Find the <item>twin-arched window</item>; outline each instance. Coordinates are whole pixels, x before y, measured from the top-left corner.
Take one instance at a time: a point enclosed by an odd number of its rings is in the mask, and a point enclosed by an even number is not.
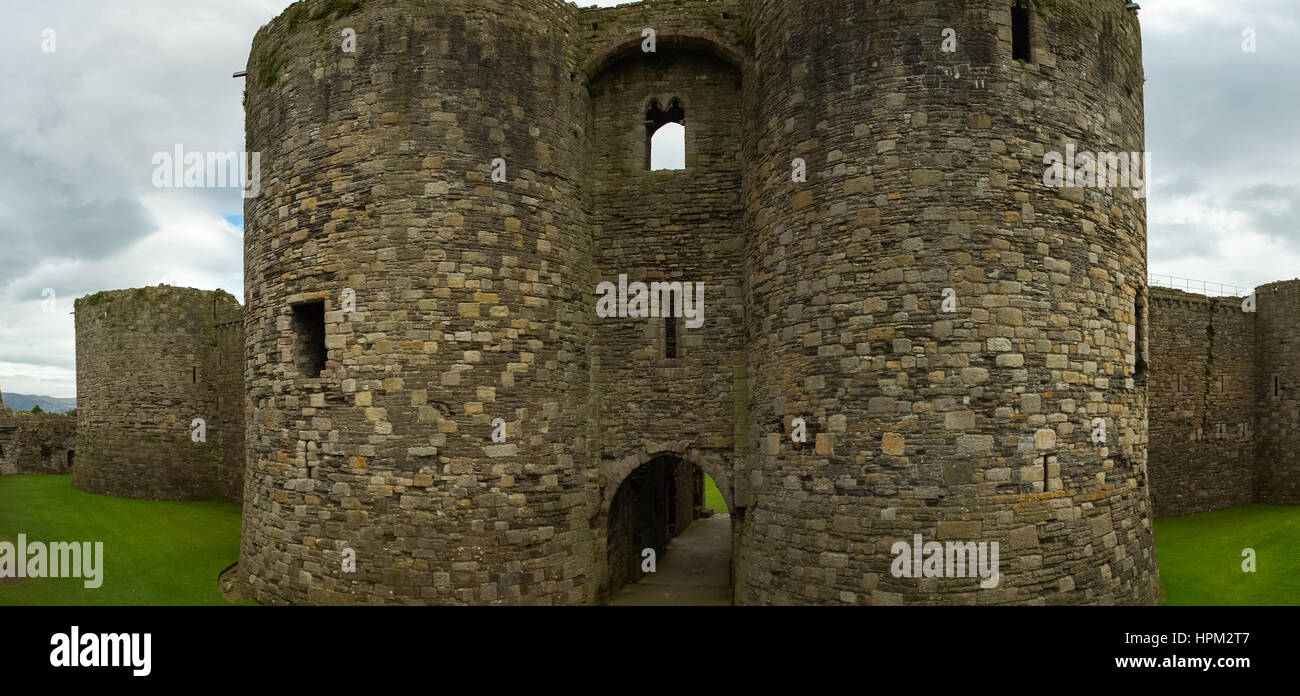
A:
[[[685,159],[685,111],[679,99],[674,98],[665,110],[657,100],[652,100],[646,114],[646,136],[647,140],[646,165],[649,170],[682,170],[686,168]]]

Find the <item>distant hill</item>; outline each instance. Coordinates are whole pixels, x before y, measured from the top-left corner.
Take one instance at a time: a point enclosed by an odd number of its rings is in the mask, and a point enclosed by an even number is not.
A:
[[[28,411],[38,404],[43,411],[56,413],[60,413],[76,408],[76,398],[61,398],[3,392],[2,397],[4,405],[16,411]]]

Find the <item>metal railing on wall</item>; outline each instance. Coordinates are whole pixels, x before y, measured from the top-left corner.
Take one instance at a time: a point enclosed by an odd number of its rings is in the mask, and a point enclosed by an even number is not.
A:
[[[1164,287],[1207,296],[1220,296],[1239,297],[1248,295],[1252,289],[1235,285],[1157,274],[1149,274],[1148,282],[1150,287]]]

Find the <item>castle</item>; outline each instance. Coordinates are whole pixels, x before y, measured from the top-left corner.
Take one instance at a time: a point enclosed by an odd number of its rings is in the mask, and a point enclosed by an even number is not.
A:
[[[605,602],[640,576],[643,549],[660,551],[701,512],[704,473],[716,482],[731,513],[732,585],[735,604],[1156,604],[1160,596],[1152,517],[1300,498],[1296,459],[1286,446],[1296,410],[1286,391],[1300,377],[1286,360],[1299,283],[1260,287],[1257,307],[1146,287],[1146,202],[1126,188],[1045,185],[1044,162],[1059,152],[1144,152],[1143,79],[1138,21],[1122,2],[686,0],[583,10],[559,0],[306,0],[292,6],[255,36],[247,72],[247,149],[262,153],[262,194],[245,201],[245,298],[169,287],[102,293],[77,301],[79,426],[74,483],[85,490],[137,497],[243,497],[239,582],[260,603],[383,604],[585,604]],[[891,549],[918,541],[999,548],[999,579],[899,576]],[[668,122],[685,126],[686,170],[651,171],[650,137]],[[701,319],[667,311],[694,287]],[[189,418],[205,418],[207,442],[194,442]]]
[[[247,71],[247,150],[262,153],[262,194],[245,202],[248,457],[240,573],[261,603],[446,603],[579,604],[603,601],[634,573],[641,547],[662,547],[661,519],[685,519],[696,502],[681,479],[694,467],[716,480],[732,513],[734,600],[741,604],[1153,604],[1160,598],[1146,474],[1145,202],[1127,190],[1044,186],[1044,154],[1067,150],[1144,152],[1139,21],[1119,2],[725,0],[645,3],[587,10],[557,0],[321,1],[297,2],[255,36]],[[899,578],[890,572],[890,545],[920,533],[925,540],[1001,543],[1002,583],[989,590],[969,578]],[[667,319],[597,316],[598,285],[620,278],[704,283],[708,311],[700,329]],[[650,171],[649,135],[669,121],[685,125],[685,171]]]

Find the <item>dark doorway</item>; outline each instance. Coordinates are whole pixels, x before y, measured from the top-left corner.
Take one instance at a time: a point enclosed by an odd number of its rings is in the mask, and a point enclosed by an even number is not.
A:
[[[700,468],[676,457],[668,456],[651,460],[628,475],[612,498],[607,515],[607,581],[602,593],[607,601],[618,604],[731,604],[731,522],[715,486],[707,486],[713,496],[706,496],[706,482],[711,482]],[[653,553],[655,570],[647,573],[647,557]]]

